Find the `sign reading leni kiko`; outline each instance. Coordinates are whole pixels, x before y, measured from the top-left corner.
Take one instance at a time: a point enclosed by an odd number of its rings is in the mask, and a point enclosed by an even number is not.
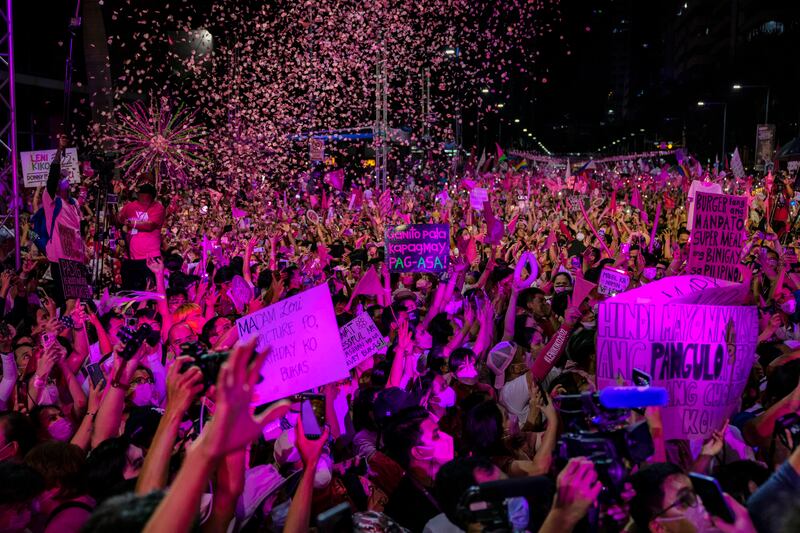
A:
[[[413,224],[387,228],[385,238],[386,254],[388,258],[390,272],[433,272],[437,273],[446,271],[450,248],[449,224]]]
[[[236,323],[240,339],[245,339],[257,334],[259,351],[269,348],[270,352],[260,372],[263,378],[256,386],[254,403],[259,404],[275,400],[335,381],[346,378],[348,374],[328,285],[323,284],[241,318]]]
[[[597,354],[597,389],[621,383],[630,384],[633,370],[637,369],[652,375],[652,385],[667,388],[670,402],[662,411],[665,438],[704,439],[723,426],[724,422],[737,407],[754,361],[758,332],[756,307],[750,306],[704,305],[701,297],[698,305],[675,302],[682,298],[664,299],[658,289],[651,291],[644,288],[635,290],[602,303],[599,308]],[[659,282],[646,286],[649,290]]]
[[[746,234],[744,225],[748,210],[746,198],[737,196],[698,192],[695,203],[690,252],[688,263],[688,274],[704,275],[731,281],[738,281],[740,276],[739,269],[741,252]]]

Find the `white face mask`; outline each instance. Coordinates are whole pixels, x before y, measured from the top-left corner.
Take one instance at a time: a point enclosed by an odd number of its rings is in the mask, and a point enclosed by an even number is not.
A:
[[[455,375],[458,381],[467,385],[471,385],[475,384],[478,380],[478,374],[477,370],[474,365],[475,364],[467,364],[463,365],[456,371]]]
[[[48,426],[48,432],[53,439],[64,442],[68,441],[72,437],[73,431],[72,423],[65,418],[60,418]]]
[[[142,383],[137,385],[133,392],[132,399],[133,404],[140,407],[152,405],[154,386],[150,383]]]
[[[781,304],[781,310],[789,315],[793,315],[796,310],[796,299],[792,298],[787,300]]]
[[[561,293],[570,290],[570,287],[563,286],[561,287],[554,287],[554,292],[557,293]]]
[[[595,328],[596,326],[596,321],[591,321],[589,322],[581,322],[581,326],[582,325],[584,329],[590,330]]]
[[[685,520],[695,526],[695,533],[707,533],[713,531],[717,531],[712,525],[709,520],[705,509],[700,500],[697,505],[693,507],[689,507],[682,515],[674,517],[662,517],[656,518],[656,521],[661,522],[676,522],[681,520]]]
[[[437,395],[439,407],[446,409],[455,405],[456,400],[456,396],[455,391],[450,387],[448,387],[443,390]]]
[[[652,281],[656,277],[657,271],[656,267],[646,267],[643,271],[643,276],[647,279]]]

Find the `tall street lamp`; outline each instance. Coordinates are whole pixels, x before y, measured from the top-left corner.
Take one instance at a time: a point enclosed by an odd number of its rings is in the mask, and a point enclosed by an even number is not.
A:
[[[723,106],[723,114],[722,137],[722,154],[723,162],[726,156],[726,136],[727,114],[727,102],[722,102],[698,101],[697,104],[698,107],[715,106]]]

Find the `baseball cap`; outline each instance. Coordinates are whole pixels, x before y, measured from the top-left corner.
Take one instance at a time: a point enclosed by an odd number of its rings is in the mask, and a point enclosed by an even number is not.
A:
[[[505,381],[505,371],[512,362],[515,352],[515,345],[508,341],[502,341],[494,346],[490,351],[487,358],[487,365],[495,374],[495,381],[494,385],[496,389],[502,388]]]

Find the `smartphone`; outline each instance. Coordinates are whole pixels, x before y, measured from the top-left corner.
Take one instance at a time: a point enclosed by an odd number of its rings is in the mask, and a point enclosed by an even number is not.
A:
[[[105,377],[99,363],[94,363],[87,365],[86,369],[90,379],[94,388],[101,382],[105,385]]]
[[[42,347],[47,348],[52,345],[55,341],[55,336],[47,332],[43,332],[41,337]]]
[[[306,438],[313,440],[319,439],[322,434],[325,423],[325,398],[323,395],[309,394],[304,394],[300,396],[301,400],[301,417]]]
[[[704,506],[711,516],[717,517],[730,524],[734,523],[735,517],[723,496],[723,492],[717,480],[709,476],[690,472],[689,476],[692,482],[694,491],[702,500]]]
[[[624,255],[628,255],[630,251],[630,243],[623,243],[621,246],[621,253]]]
[[[651,385],[652,379],[650,375],[638,369],[634,368],[632,372],[632,381],[635,387],[647,387]]]
[[[255,247],[253,250],[254,253],[263,253],[264,251],[264,247],[262,246],[260,247]]]

